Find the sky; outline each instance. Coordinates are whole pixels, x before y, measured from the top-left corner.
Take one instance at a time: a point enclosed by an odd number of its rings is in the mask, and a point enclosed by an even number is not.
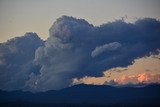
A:
[[[105,0],[28,0],[1,0],[0,3],[0,48],[0,90],[5,90],[9,91],[18,90],[37,92],[62,89],[77,84],[82,84],[110,85],[145,84],[160,83],[160,27],[159,0]]]
[[[127,16],[126,21],[130,22],[134,22],[138,18],[150,17],[159,19],[160,17],[160,12],[159,14],[160,6],[160,1],[158,0],[0,0],[0,41],[1,43],[6,41],[11,38],[18,36],[21,36],[25,34],[25,32],[35,32],[44,40],[48,38],[49,32],[48,30],[51,26],[55,20],[63,15],[74,16],[74,17],[86,19],[88,22],[93,24],[94,25],[100,25],[107,22],[117,20],[115,19],[120,19]]]

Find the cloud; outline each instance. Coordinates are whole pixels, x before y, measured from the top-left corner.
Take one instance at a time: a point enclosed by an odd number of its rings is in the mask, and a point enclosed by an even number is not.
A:
[[[3,57],[1,57],[0,63],[2,71],[9,71],[22,72],[16,67],[8,70],[9,64],[5,63],[15,61],[15,63],[20,63],[21,60],[25,65],[30,66],[35,69],[36,72],[30,72],[27,69],[26,72],[29,72],[26,79],[21,88],[21,89],[25,90],[34,91],[46,91],[48,90],[65,88],[71,84],[73,78],[91,77],[95,77],[102,76],[104,71],[112,68],[119,67],[125,67],[131,64],[133,60],[139,57],[143,57],[151,52],[155,53],[157,49],[160,49],[160,22],[155,19],[147,18],[141,19],[134,23],[127,23],[122,20],[119,20],[112,22],[107,23],[100,26],[94,26],[83,19],[79,19],[72,17],[66,16],[62,16],[55,21],[49,30],[50,35],[43,46],[36,45],[36,46],[31,53],[26,53],[27,49],[31,49],[37,42],[31,42],[32,45],[29,45],[29,47],[24,48],[20,47],[29,44],[23,41],[19,48],[12,47],[12,48],[4,52],[10,55],[6,58],[10,57],[14,59],[10,61],[6,61],[7,59]],[[4,82],[3,82],[8,88],[9,84],[5,81],[4,77],[1,77]],[[17,56],[13,58],[14,55],[9,53],[14,53],[14,52],[18,51]],[[1,49],[0,53],[3,54],[3,49]],[[10,89],[17,85],[10,86]],[[21,58],[21,53],[24,53]],[[33,62],[29,65],[28,64],[29,62]],[[32,58],[26,56],[32,56]],[[2,47],[6,48],[7,46]],[[26,68],[25,66],[22,67]]]
[[[73,78],[72,83],[72,85],[81,84],[88,84],[101,85],[105,84],[106,80],[107,82],[107,77],[92,77],[86,76],[84,77],[79,79],[77,78]]]
[[[126,67],[118,67],[110,69],[104,72],[104,75],[100,77],[96,77],[86,76],[82,78],[74,78],[72,83],[73,85],[78,84],[85,83],[83,84],[88,84],[105,85],[122,85],[135,84],[139,84],[137,85],[144,83],[142,84],[156,83],[160,83],[160,72],[159,74],[160,68],[160,59],[159,61],[160,54],[157,55],[153,54],[155,55],[151,54],[153,55],[143,57],[141,58],[135,59],[133,62],[133,64]],[[149,68],[149,72],[148,70]]]
[[[155,74],[143,73],[144,74],[139,74],[138,77],[138,81],[141,82],[154,83],[160,83],[160,74]]]
[[[121,79],[116,79],[115,81],[119,84],[126,84],[133,83],[131,84],[145,83],[160,83],[160,74],[154,74],[146,73],[142,73],[137,75],[125,76],[125,75],[120,78]]]
[[[114,43],[105,44],[101,46],[97,46],[92,52],[91,55],[93,58],[97,56],[106,51],[112,51],[117,50],[117,48],[121,47],[121,44],[117,42],[112,42]]]
[[[34,65],[32,61],[33,61],[35,55],[35,51],[38,47],[43,45],[43,41],[38,37],[36,33],[26,33],[25,35],[21,37],[17,37],[9,40],[5,43],[1,43],[0,46],[0,89],[7,90],[15,90],[22,89],[29,77],[29,74],[32,72],[36,72],[37,67],[35,66]]]
[[[160,28],[160,23],[155,19],[145,19],[139,20],[135,24],[127,23],[121,20],[104,24],[98,27],[93,26],[83,19],[78,19],[73,17],[63,16],[56,20],[53,24],[49,30],[50,32],[50,36],[46,41],[44,46],[37,49],[35,55],[34,63],[41,66],[40,73],[38,74],[33,74],[30,78],[26,83],[26,89],[29,89],[33,91],[44,91],[48,90],[65,88],[71,84],[73,78],[79,78],[85,76],[102,76],[104,71],[111,68],[121,66],[126,66],[132,63],[133,60],[138,57],[141,57],[160,48],[159,36],[160,32],[158,29]],[[94,53],[98,53],[100,51],[99,55],[93,58],[91,55]],[[148,25],[147,32],[146,29],[147,24]],[[141,25],[138,23],[142,21]]]

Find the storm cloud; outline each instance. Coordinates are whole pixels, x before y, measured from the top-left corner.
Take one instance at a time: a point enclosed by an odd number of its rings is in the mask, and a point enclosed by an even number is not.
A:
[[[27,70],[28,73],[27,78],[22,88],[23,90],[38,91],[46,91],[48,90],[65,88],[71,84],[73,78],[80,78],[86,76],[102,76],[104,71],[111,68],[116,67],[124,67],[132,63],[133,60],[139,57],[145,56],[151,52],[155,53],[157,49],[160,49],[160,21],[150,18],[139,19],[134,23],[127,23],[122,20],[118,20],[104,24],[100,26],[94,26],[83,19],[79,19],[72,17],[66,16],[62,16],[55,21],[49,30],[49,36],[44,45],[38,46],[36,48],[35,54],[31,54],[36,58],[30,58],[35,68],[40,67],[36,72]],[[2,66],[2,71],[11,71],[6,69],[3,64],[4,64],[5,60],[2,56],[0,62]],[[0,79],[4,81],[7,78],[1,77]],[[20,70],[16,70],[16,72],[21,72]],[[4,83],[6,86],[7,84],[5,81]],[[9,88],[12,89],[13,85]],[[1,48],[1,54],[3,51]],[[11,53],[11,51],[8,52]]]
[[[38,71],[38,66],[35,66],[32,61],[33,61],[35,55],[34,54],[36,49],[44,44],[42,40],[38,37],[36,33],[26,33],[25,35],[21,37],[17,37],[7,41],[8,42],[2,43],[0,45],[0,89],[7,90],[18,90],[23,88],[25,84],[25,83],[28,79],[31,72],[36,72],[37,69]]]

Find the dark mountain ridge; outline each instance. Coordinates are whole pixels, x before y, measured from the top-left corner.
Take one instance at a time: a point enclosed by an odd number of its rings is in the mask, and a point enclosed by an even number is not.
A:
[[[142,87],[115,87],[104,85],[99,86],[95,85],[89,85],[79,84],[81,85],[77,85],[60,90],[57,91],[53,90],[51,91],[34,93],[30,92],[16,91],[8,92],[4,91],[0,91],[0,105],[5,106],[22,106],[29,105],[26,107],[35,106],[46,106],[66,106],[66,103],[69,107],[72,105],[81,106],[92,105],[101,106],[99,105],[110,106],[156,106],[160,106],[160,85],[156,84],[149,85]]]

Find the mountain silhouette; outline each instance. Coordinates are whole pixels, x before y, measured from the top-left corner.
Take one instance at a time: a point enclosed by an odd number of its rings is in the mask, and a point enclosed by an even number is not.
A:
[[[36,107],[34,106],[42,107],[46,106],[57,107],[57,106],[64,107],[90,107],[105,106],[109,107],[120,106],[135,106],[133,107],[142,106],[147,106],[149,107],[160,106],[160,85],[156,84],[146,85],[148,86],[134,87],[115,87],[104,85],[91,85],[79,84],[81,85],[77,85],[62,89],[62,90],[55,91],[57,90],[50,90],[52,91],[33,93],[32,92],[14,91],[8,92],[4,91],[0,91],[0,106],[3,107],[11,107],[15,106],[20,107]]]

